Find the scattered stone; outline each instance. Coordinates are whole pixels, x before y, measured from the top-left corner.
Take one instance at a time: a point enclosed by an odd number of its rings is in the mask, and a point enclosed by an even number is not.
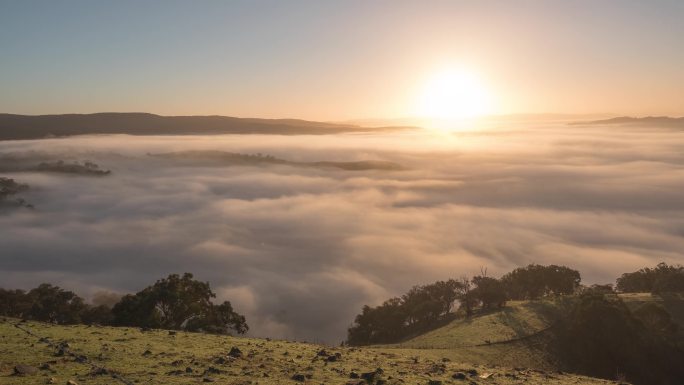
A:
[[[51,370],[51,368],[50,364],[46,362],[46,363],[41,364],[39,368],[41,370]]]
[[[228,355],[228,356],[236,358],[241,358],[243,354],[242,353],[240,349],[236,347],[232,347],[229,352]]]
[[[461,372],[456,372],[458,373],[454,373],[452,376],[453,379],[461,380],[465,380],[467,375]]]
[[[359,374],[353,371],[351,372],[350,373],[350,378],[354,379],[358,379],[360,377]]]
[[[360,379],[353,379],[355,380],[350,380],[344,385],[364,385],[365,383],[365,381]]]
[[[322,350],[318,351],[317,356],[320,356],[325,357],[329,356],[328,352],[324,349],[320,349]]]
[[[149,350],[144,350],[146,351],[142,353],[142,356],[149,356],[153,353]]]
[[[483,379],[487,379],[493,376],[493,373],[484,373],[479,376],[479,377]]]
[[[19,364],[14,367],[13,371],[14,375],[33,375],[37,373],[38,372],[38,368],[28,365]]]
[[[193,369],[190,367],[186,367],[185,370],[186,373],[193,373]]]
[[[75,355],[74,357],[74,361],[81,363],[86,363],[88,360],[86,356],[82,355]]]
[[[291,378],[292,380],[300,382],[305,382],[306,378],[305,375],[301,374],[294,374]]]
[[[428,383],[428,385],[441,385],[443,384],[442,381],[438,380],[429,380]]]
[[[216,381],[215,380],[211,378],[207,377],[204,377],[202,381],[207,383],[212,382]]]
[[[175,336],[177,334],[176,331],[168,331],[168,335],[173,336]]]
[[[384,373],[383,369],[379,368],[378,367],[375,371],[371,372],[361,373],[361,378],[365,380],[370,383],[371,383],[375,382],[378,378],[378,377]]]
[[[99,367],[93,369],[90,374],[91,376],[106,375],[110,374],[109,370],[103,367]]]
[[[46,382],[48,384],[55,384],[57,383],[57,379],[53,377],[49,378]]]
[[[209,367],[205,370],[204,374],[220,374],[221,372],[222,371],[214,367]],[[187,369],[186,370],[187,372]]]
[[[77,385],[79,384],[75,381],[73,380],[69,380],[65,383],[68,385]]]
[[[326,359],[327,362],[335,362],[341,359],[341,353],[337,352],[335,354],[331,355],[329,355]]]

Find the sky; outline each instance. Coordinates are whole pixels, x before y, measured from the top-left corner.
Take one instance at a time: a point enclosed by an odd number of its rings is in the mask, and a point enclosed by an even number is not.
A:
[[[419,114],[421,94],[436,74],[455,69],[477,77],[479,86],[489,94],[487,113],[610,113],[622,115],[684,115],[684,43],[684,1],[581,0],[573,1],[176,1],[66,1],[0,0],[0,112],[28,114],[142,111],[168,115],[197,115],[212,114],[251,117],[333,120],[406,117]],[[470,90],[458,99],[468,99],[475,91]]]

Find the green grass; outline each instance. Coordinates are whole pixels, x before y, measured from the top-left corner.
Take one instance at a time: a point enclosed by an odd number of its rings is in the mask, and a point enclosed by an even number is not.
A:
[[[167,331],[157,330],[143,332],[136,328],[92,327],[84,326],[57,326],[34,322],[27,322],[19,324],[36,335],[29,335],[15,326],[19,321],[15,319],[0,319],[0,384],[12,385],[45,384],[53,377],[55,384],[66,384],[69,379],[81,384],[113,384],[122,383],[108,375],[93,374],[91,364],[79,362],[72,356],[55,356],[56,349],[38,338],[45,337],[54,342],[68,342],[73,353],[85,356],[92,365],[112,370],[135,384],[187,384],[204,383],[206,377],[217,384],[292,384],[299,383],[291,378],[296,374],[304,375],[306,384],[347,384],[352,372],[361,373],[383,368],[382,378],[389,384],[427,384],[432,379],[446,384],[568,384],[603,384],[611,382],[586,377],[541,370],[522,369],[527,365],[521,364],[504,366],[505,360],[499,361],[497,366],[478,364],[492,357],[493,351],[502,357],[511,354],[508,346],[475,347],[468,350],[442,349],[370,348],[332,348],[319,345],[285,341],[210,335],[179,332],[171,336]],[[38,367],[46,363],[50,366],[34,375],[12,376],[14,365],[25,364]],[[340,353],[340,359],[335,362],[328,362],[316,353],[325,348],[329,354]],[[478,374],[463,380],[453,379],[452,374],[475,369]],[[233,346],[243,351],[243,357],[232,360],[226,356]],[[223,358],[225,363],[217,363],[217,358]],[[219,369],[210,373],[209,368]]]
[[[494,344],[530,336],[551,326],[561,315],[566,302],[548,301],[511,301],[503,309],[489,311],[467,319],[463,318],[457,319],[444,326],[404,342],[395,345],[399,347],[427,349],[438,349],[472,347],[480,345]]]

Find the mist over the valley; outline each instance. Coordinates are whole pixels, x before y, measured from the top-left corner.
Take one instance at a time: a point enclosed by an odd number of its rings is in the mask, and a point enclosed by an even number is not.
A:
[[[528,263],[568,265],[581,271],[585,283],[611,283],[619,274],[661,262],[684,262],[684,139],[680,131],[641,126],[510,124],[485,130],[448,133],[427,130],[319,135],[130,136],[116,135],[0,142],[0,172],[31,187],[20,195],[36,208],[0,207],[0,280],[5,288],[30,288],[42,282],[52,282],[90,298],[103,292],[132,293],[171,273],[192,272],[198,279],[209,281],[221,300],[228,299],[248,320],[251,335],[339,342],[363,304],[375,305],[417,284],[477,273],[485,266],[493,277]],[[283,162],[223,162],[218,159],[194,162],[169,156],[153,156],[187,151],[271,156]],[[89,161],[112,173],[101,176],[35,170],[35,164],[60,161],[68,163]],[[367,162],[401,167],[350,169],[315,162]]]

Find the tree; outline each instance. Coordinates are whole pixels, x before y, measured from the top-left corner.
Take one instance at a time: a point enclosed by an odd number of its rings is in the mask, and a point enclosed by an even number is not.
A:
[[[134,295],[126,295],[112,309],[114,325],[139,326],[178,330],[226,331],[230,328],[241,334],[249,330],[244,317],[234,312],[231,304],[227,301],[220,305],[214,305],[211,300],[215,295],[207,282],[201,282],[193,279],[193,274],[186,273],[182,276],[172,274],[139,292]]]
[[[677,265],[671,265],[661,262],[654,268],[647,267],[631,273],[624,273],[621,277],[617,279],[617,290],[621,292],[651,292],[655,293],[684,291],[684,267]]]
[[[684,368],[681,364],[684,360],[684,353],[661,334],[648,327],[639,319],[633,315],[620,299],[591,291],[581,295],[570,313],[555,330],[555,349],[565,369],[597,377],[614,378],[615,373],[624,373],[628,381],[637,384],[679,384],[684,376]],[[665,325],[661,313],[655,325]],[[652,315],[652,308],[645,311]]]
[[[432,284],[421,286],[415,286],[408,292],[401,297],[401,302],[407,316],[406,322],[409,327],[422,328],[439,320],[450,312],[458,296],[459,283],[452,279],[445,281],[438,281]]]
[[[543,272],[544,280],[546,288],[549,293],[557,296],[562,295],[569,295],[574,293],[578,288],[581,281],[581,277],[579,272],[564,266],[551,265],[544,267]]]
[[[72,292],[64,290],[56,286],[45,283],[27,292],[27,298],[31,305],[25,316],[29,319],[60,324],[75,324],[81,322],[81,313],[85,307],[83,299]]]
[[[477,305],[477,300],[474,295],[473,290],[473,286],[471,282],[467,277],[463,276],[458,280],[457,293],[457,297],[460,304],[458,309],[463,309],[466,314],[466,317],[469,317],[473,315],[473,308]]]
[[[113,322],[113,317],[112,312],[110,307],[106,305],[86,305],[81,314],[81,323],[88,325],[109,325]]]
[[[230,302],[226,301],[219,305],[213,305],[208,313],[205,317],[200,317],[191,319],[186,326],[186,330],[191,331],[205,331],[210,333],[223,334],[229,334],[231,329],[235,331],[239,334],[245,334],[248,330],[248,326],[245,317],[235,312]]]
[[[401,339],[406,333],[406,324],[407,315],[401,299],[395,297],[386,301],[381,305],[374,308],[367,305],[362,308],[362,312],[355,317],[354,323],[348,330],[348,335],[347,342],[351,345],[364,345],[376,343],[386,343],[395,342]]]
[[[6,290],[0,288],[0,315],[4,316],[22,318],[27,314],[31,307],[31,304],[25,291],[21,290]]]
[[[475,287],[473,290],[473,296],[476,301],[480,302],[483,308],[488,308],[495,307],[500,308],[504,306],[506,302],[506,293],[503,284],[498,280],[494,278],[483,276],[473,277],[472,282]]]
[[[400,297],[395,297],[388,300],[376,307],[364,306],[361,313],[355,317],[354,323],[348,328],[348,334],[347,343],[351,345],[363,345],[375,343],[387,343],[396,342],[412,334],[423,331],[435,325],[449,316],[455,302],[459,297],[461,282],[451,279],[446,281],[438,281],[432,284],[412,287],[409,291]]]
[[[501,280],[504,285],[508,298],[516,300],[538,299],[546,295],[566,295],[574,293],[579,287],[581,281],[581,277],[579,272],[564,266],[551,265],[547,266],[532,264],[525,267],[518,268],[504,275]]]

